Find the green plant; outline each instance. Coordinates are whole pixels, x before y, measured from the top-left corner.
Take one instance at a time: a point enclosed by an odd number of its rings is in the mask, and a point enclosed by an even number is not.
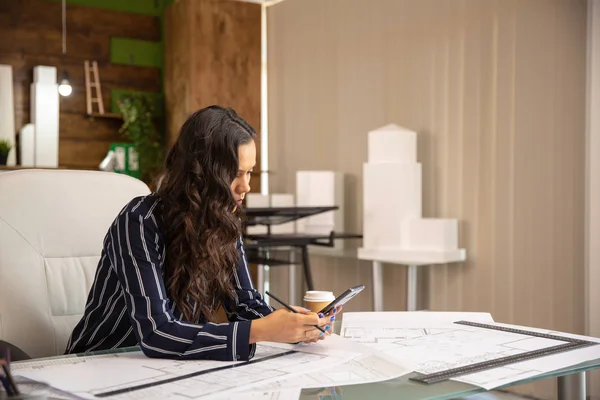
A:
[[[147,95],[143,93],[133,93],[119,100],[118,105],[123,117],[124,122],[119,132],[125,136],[135,147],[138,154],[141,179],[147,182],[152,180],[158,172],[161,166],[163,158],[163,148],[161,138],[156,128],[154,119],[155,111],[154,101]]]
[[[3,155],[8,155],[10,151],[12,148],[12,143],[7,140],[3,139],[1,140],[0,141],[0,154]]]

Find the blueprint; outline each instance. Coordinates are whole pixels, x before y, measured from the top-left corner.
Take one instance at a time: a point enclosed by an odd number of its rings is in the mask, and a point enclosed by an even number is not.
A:
[[[292,388],[298,387],[305,388],[320,388],[332,386],[338,386],[369,383],[383,381],[395,378],[413,372],[403,367],[399,367],[398,364],[377,355],[364,355],[348,361],[334,368],[311,373],[303,374],[292,379],[288,378],[276,379],[269,383],[261,386],[272,391],[286,390]]]
[[[323,369],[293,377],[283,377],[275,379],[260,387],[273,391],[284,390],[297,387],[308,388],[321,388],[331,386],[340,386],[354,384],[361,384],[388,380],[406,375],[413,371],[410,367],[398,361],[393,361],[385,358],[369,347],[346,340],[337,335],[332,335],[326,341],[315,344],[304,345],[305,351],[327,354],[330,350],[344,351],[350,349],[361,354],[332,368]]]
[[[301,388],[294,388],[288,389],[274,391],[266,390],[260,390],[247,392],[247,391],[244,392],[242,397],[246,400],[298,400],[300,396],[301,392]],[[225,398],[231,399],[231,394],[227,396],[222,397]],[[234,394],[234,397],[239,398],[238,396]]]
[[[363,383],[391,379],[411,371],[395,363],[378,357],[367,347],[358,345],[333,334],[325,341],[308,345],[292,345],[273,343],[259,344],[254,358],[249,362],[187,361],[155,359],[148,358],[140,352],[119,353],[99,356],[58,358],[12,364],[14,373],[20,379],[48,383],[55,392],[71,394],[74,398],[85,399],[104,397],[116,399],[218,399],[238,396],[243,392],[244,396],[251,399],[278,400],[297,399],[301,388],[330,386],[354,383]]]
[[[249,362],[189,361],[154,359],[147,358],[142,352],[121,353],[99,356],[70,358],[13,364],[14,375],[50,384],[53,388],[73,394],[81,398],[109,397],[113,399],[163,399],[167,397],[174,399],[200,399],[209,398],[213,395],[218,396],[256,386],[275,380],[317,370],[321,368],[332,368],[356,356],[357,353],[334,351],[322,354],[291,350],[295,347],[291,345],[267,344],[258,346],[254,359]]]
[[[454,321],[465,320],[495,325],[489,314],[473,313],[399,312],[401,313],[345,313],[341,333],[343,337],[366,345],[390,358],[411,366],[417,372],[427,374],[538,349],[559,345],[566,342],[519,334],[454,324]],[[600,339],[578,336],[523,327],[515,327],[521,329],[577,338],[598,342],[599,345],[509,365],[455,378],[454,380],[482,387],[488,390],[524,379],[591,360],[600,358]]]

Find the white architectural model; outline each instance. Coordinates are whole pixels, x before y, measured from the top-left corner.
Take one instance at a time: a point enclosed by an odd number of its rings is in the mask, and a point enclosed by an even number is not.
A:
[[[19,139],[20,147],[19,145],[20,157],[20,165],[24,167],[35,167],[35,128],[33,124],[30,123],[23,126],[20,131],[19,135]]]
[[[271,194],[265,195],[254,193],[246,194],[246,207],[251,208],[278,207],[339,206],[338,210],[322,213],[292,222],[271,226],[270,234],[291,234],[328,235],[332,232],[344,232],[344,226],[344,177],[343,173],[332,171],[297,171],[296,194]],[[269,289],[269,266],[263,265],[258,268],[257,287],[260,292]],[[296,266],[292,264],[289,267],[289,297],[293,303],[297,303]],[[249,235],[266,234],[268,231],[266,226],[248,226],[247,231]],[[344,240],[336,240],[333,247],[318,248],[323,252],[330,251],[334,252],[343,250]],[[292,251],[291,260],[293,264],[294,259]]]
[[[322,213],[309,217],[299,219],[295,222],[271,226],[271,233],[304,233],[314,235],[329,235],[332,231],[339,232],[344,232],[344,217],[343,213],[344,197],[344,174],[333,171],[297,171],[296,186],[296,194],[274,194],[266,195],[250,193],[246,196],[246,204],[248,208],[259,207],[300,207],[339,206],[338,210]],[[248,228],[248,233],[255,234],[268,233],[265,226],[253,226]],[[334,248],[343,246],[343,241],[336,241]]]
[[[408,294],[408,310],[416,310],[416,265],[440,264],[462,261],[466,258],[466,250],[458,248],[458,222],[452,219],[422,219],[422,173],[421,164],[417,162],[417,133],[391,124],[368,133],[368,162],[363,165],[363,247],[358,250],[358,258],[373,261],[375,308],[378,311],[382,309],[381,298],[381,262],[409,265]]]
[[[59,99],[56,68],[48,66],[36,66],[34,69],[34,79],[31,85],[31,122],[35,128],[35,166],[40,167],[58,167],[59,119]]]
[[[294,207],[295,205],[294,194],[274,194],[264,195],[256,193],[248,193],[246,196],[246,206],[249,208],[283,207]],[[296,231],[294,222],[287,223],[271,226],[271,234],[290,234]],[[255,226],[249,226],[247,229],[248,234],[267,234],[267,227],[262,225],[257,225]]]
[[[339,206],[337,210],[318,214],[307,218],[299,219],[296,224],[296,229],[298,233],[304,233],[314,235],[329,235],[332,231],[340,233],[344,231],[344,177],[343,173],[332,171],[297,171],[296,178],[296,206],[301,207],[306,206],[310,207],[331,206]],[[344,244],[344,240],[337,240],[334,244],[333,249],[342,249]]]
[[[12,66],[8,65],[0,65],[0,140],[6,140],[11,144],[13,148],[8,154],[7,165],[15,165],[16,161],[15,131],[14,108],[13,81]]]

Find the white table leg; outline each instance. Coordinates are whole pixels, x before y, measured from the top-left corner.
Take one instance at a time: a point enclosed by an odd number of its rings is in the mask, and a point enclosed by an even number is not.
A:
[[[264,291],[269,291],[270,289],[270,269],[269,265],[263,265],[263,271],[264,269],[263,276],[264,280],[263,285]],[[269,300],[267,300],[267,304],[271,305],[270,304]]]
[[[290,263],[288,271],[289,272],[288,281],[289,298],[288,299],[291,305],[301,305],[297,298],[296,274],[295,255],[294,251],[290,251]]]
[[[586,400],[586,385],[585,372],[577,373],[558,377],[557,394],[558,400]]]
[[[258,264],[257,267],[257,291],[262,294],[264,294],[265,287],[264,286],[264,278],[265,280],[264,271],[264,265],[262,264]]]
[[[374,311],[383,311],[383,286],[382,267],[382,263],[378,261],[373,261],[372,265],[373,287],[373,295]]]
[[[417,265],[408,265],[407,286],[407,311],[417,311],[417,282],[418,284],[417,277]]]

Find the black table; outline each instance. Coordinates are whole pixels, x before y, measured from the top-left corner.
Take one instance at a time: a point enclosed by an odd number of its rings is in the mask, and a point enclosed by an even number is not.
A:
[[[289,259],[273,258],[264,250],[291,248],[300,250],[305,279],[308,290],[315,290],[312,276],[308,251],[308,246],[312,245],[316,246],[333,247],[336,239],[360,239],[363,235],[331,232],[327,235],[319,234],[293,233],[289,234],[271,234],[271,226],[290,222],[322,213],[339,209],[339,206],[317,206],[313,207],[273,207],[245,208],[246,226],[253,226],[262,225],[267,227],[267,234],[246,234],[244,238],[245,246],[248,262],[272,266],[296,264]]]

